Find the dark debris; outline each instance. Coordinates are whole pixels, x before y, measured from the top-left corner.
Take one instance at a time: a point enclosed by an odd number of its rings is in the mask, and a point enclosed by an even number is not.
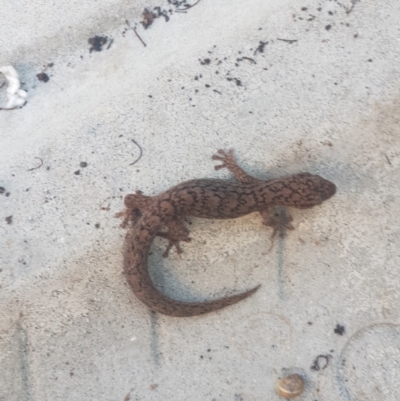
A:
[[[104,37],[98,36],[97,35],[93,37],[88,39],[88,42],[91,46],[89,50],[90,50],[90,54],[93,51],[102,51],[102,47],[107,43],[108,39],[108,37]]]
[[[342,336],[345,332],[345,327],[341,325],[337,324],[336,328],[334,329],[334,333],[335,333]]]
[[[41,72],[36,75],[39,81],[46,82],[48,82],[50,78],[49,77],[45,72]]]
[[[329,360],[332,356],[328,354],[326,355],[319,355],[314,359],[313,364],[311,367],[311,370],[320,371],[318,370],[323,370],[327,368],[329,364]],[[320,364],[320,360],[322,364],[322,360],[324,361],[322,365]]]
[[[143,16],[143,21],[141,21],[142,26],[143,24],[144,29],[147,29],[153,22],[156,17],[156,15],[147,9],[144,9],[142,16]]]
[[[229,81],[233,81],[235,82],[237,86],[242,86],[242,83],[240,79],[236,78],[232,78],[228,77],[227,80]]]
[[[259,45],[256,49],[254,53],[255,55],[258,52],[263,53],[266,45],[270,42],[267,41],[267,42],[260,41],[259,44]]]

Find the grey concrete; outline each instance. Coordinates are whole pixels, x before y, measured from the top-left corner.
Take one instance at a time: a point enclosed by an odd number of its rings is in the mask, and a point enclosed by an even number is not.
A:
[[[1,1],[0,65],[14,65],[28,94],[28,104],[20,110],[0,112],[0,185],[7,193],[0,194],[0,401],[94,400],[253,401],[279,399],[274,389],[277,379],[287,372],[298,372],[307,382],[302,400],[392,401],[400,399],[400,275],[399,271],[400,209],[400,149],[399,2],[364,0],[353,4],[349,1],[201,1],[185,13],[176,12],[176,6],[158,2],[98,1],[9,2]],[[219,148],[233,147],[242,166],[257,177],[276,177],[301,171],[316,173],[338,184],[335,197],[317,208],[293,212],[295,229],[271,248],[270,233],[256,215],[229,221],[190,220],[192,243],[185,245],[182,259],[174,253],[166,260],[162,260],[163,240],[156,240],[150,262],[153,278],[162,291],[181,301],[210,299],[263,284],[253,297],[220,312],[195,318],[171,318],[150,313],[133,295],[121,273],[124,232],[113,215],[123,208],[123,196],[138,189],[153,195],[183,180],[199,177],[230,177],[227,171],[214,171],[210,156]],[[168,22],[161,16],[146,30],[139,24],[144,6],[173,10]],[[114,39],[111,48],[89,53],[88,37],[99,34]],[[319,371],[310,369],[317,355],[330,355],[328,367]],[[36,77],[50,61],[49,82],[39,82]],[[128,18],[146,43],[145,48],[125,23]],[[140,155],[134,140],[144,149],[139,163],[129,166]],[[6,104],[5,86],[0,91],[0,106]],[[342,336],[333,331],[338,323],[346,328]],[[256,51],[261,42],[266,42],[263,52]]]

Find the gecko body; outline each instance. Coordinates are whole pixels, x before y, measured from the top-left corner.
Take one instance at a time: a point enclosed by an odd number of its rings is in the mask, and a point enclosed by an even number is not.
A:
[[[125,210],[116,216],[124,217],[123,227],[129,226],[125,242],[124,259],[124,273],[137,298],[155,312],[178,317],[189,317],[211,312],[236,303],[254,293],[259,287],[231,296],[205,302],[183,302],[174,300],[161,293],[154,285],[148,273],[148,257],[151,244],[156,236],[160,236],[168,240],[168,246],[163,256],[167,257],[170,249],[175,246],[178,253],[182,253],[179,241],[190,242],[189,231],[179,218],[183,216],[189,216],[214,219],[228,219],[240,217],[255,212],[259,212],[265,225],[273,228],[273,236],[278,232],[282,233],[286,229],[293,229],[291,216],[284,210],[280,213],[271,213],[271,208],[276,206],[306,209],[320,204],[334,195],[336,191],[335,185],[319,176],[306,173],[301,173],[278,179],[268,180],[261,180],[246,174],[237,164],[232,151],[226,152],[219,150],[213,159],[223,162],[216,169],[226,167],[235,175],[236,181],[217,179],[195,179],[181,183],[154,197],[144,196],[141,191],[125,196]],[[167,232],[160,230],[167,228]]]

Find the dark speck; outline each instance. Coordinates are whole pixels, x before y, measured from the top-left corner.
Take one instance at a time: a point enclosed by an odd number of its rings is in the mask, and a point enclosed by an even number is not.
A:
[[[266,42],[261,41],[260,40],[259,45],[255,51],[256,54],[258,52],[263,53],[265,48],[265,47],[268,43],[268,41]]]
[[[229,81],[233,81],[235,82],[237,86],[242,86],[242,83],[240,79],[234,78],[229,78],[228,76],[227,80]]]
[[[372,59],[368,59],[368,62],[372,62],[373,60]]]
[[[9,217],[8,215],[5,219],[8,225],[9,223],[9,225],[13,223],[12,222],[13,217],[11,214]]]
[[[328,32],[330,30],[332,26],[330,25],[326,25],[325,28]]]
[[[4,187],[0,187],[0,194],[6,193],[5,192],[5,188]]]
[[[88,163],[87,165],[87,162],[80,162],[80,167],[84,168],[87,167]]]
[[[98,228],[96,229],[100,228],[100,223],[96,223],[95,226],[95,228]]]
[[[329,15],[333,15],[333,12],[332,11],[328,11],[328,12]]]
[[[78,170],[73,173],[76,175],[80,175],[80,170]]]
[[[302,7],[301,10],[303,11],[307,11],[307,7]]]
[[[208,88],[211,86],[209,84],[205,84],[205,87]]]
[[[335,333],[342,336],[345,332],[345,327],[338,324],[337,325],[335,329],[334,328],[334,333]]]
[[[50,78],[49,77],[46,73],[42,72],[43,73],[39,73],[36,75],[39,81],[48,82]]]

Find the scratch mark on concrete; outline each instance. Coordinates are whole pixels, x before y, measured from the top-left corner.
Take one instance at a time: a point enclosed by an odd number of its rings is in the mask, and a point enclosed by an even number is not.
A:
[[[21,381],[21,386],[20,390],[21,400],[26,401],[31,401],[32,399],[30,388],[30,377],[28,355],[28,336],[26,331],[21,325],[20,319],[17,323],[16,337],[18,349],[18,355],[20,363]]]
[[[156,313],[151,311],[150,314],[151,314],[150,318],[151,322],[151,346],[153,361],[156,367],[160,367],[160,359],[159,342],[157,326],[158,326],[158,320],[157,315]]]

